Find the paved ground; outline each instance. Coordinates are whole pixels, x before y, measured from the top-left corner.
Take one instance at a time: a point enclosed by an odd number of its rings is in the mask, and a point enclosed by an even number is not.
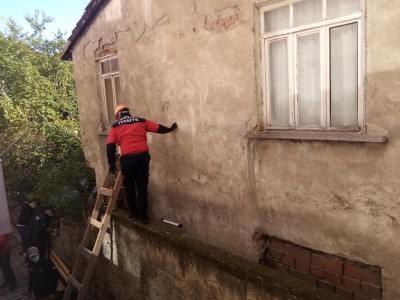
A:
[[[11,257],[11,264],[15,274],[17,281],[17,289],[10,293],[8,287],[0,288],[0,300],[35,300],[34,296],[27,293],[29,281],[28,265],[25,262],[25,255],[22,254],[22,248],[19,239],[18,233],[14,229],[14,233],[10,234],[10,243],[12,248]],[[58,300],[62,299],[64,287],[62,285],[59,281],[59,292],[56,293],[54,300]],[[4,282],[4,278],[2,273],[0,269],[0,285]]]
[[[11,241],[12,250],[11,261],[12,267],[16,276],[18,285],[16,290],[10,293],[8,290],[8,287],[0,288],[0,300],[34,300],[35,298],[27,294],[29,278],[28,271],[28,267],[25,263],[25,257],[22,253],[22,249],[20,245],[19,241],[12,233],[10,243]],[[4,278],[2,273],[0,270],[0,285],[4,282]]]

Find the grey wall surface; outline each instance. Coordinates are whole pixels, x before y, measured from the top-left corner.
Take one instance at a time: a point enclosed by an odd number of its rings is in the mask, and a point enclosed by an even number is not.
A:
[[[400,261],[397,257],[400,247],[398,236],[400,215],[399,185],[400,181],[400,126],[398,120],[400,109],[400,23],[398,19],[400,8],[396,0],[366,0],[364,27],[365,33],[365,114],[367,130],[378,129],[388,133],[389,141],[381,144],[363,143],[248,139],[245,134],[258,128],[260,104],[257,62],[259,42],[256,34],[255,5],[262,2],[244,0],[146,1],[111,0],[72,48],[83,142],[86,157],[93,168],[100,185],[107,170],[104,130],[101,84],[95,53],[106,47],[117,48],[121,75],[123,102],[130,107],[133,114],[168,126],[175,121],[180,125],[177,131],[167,135],[148,134],[152,157],[149,190],[151,219],[155,221],[165,218],[182,223],[188,235],[251,260],[258,258],[251,236],[257,229],[303,246],[382,268],[384,299],[400,299]],[[219,20],[225,20],[225,25],[217,25]]]

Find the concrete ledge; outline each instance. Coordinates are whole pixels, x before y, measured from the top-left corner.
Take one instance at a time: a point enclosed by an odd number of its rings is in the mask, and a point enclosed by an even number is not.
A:
[[[217,247],[207,244],[201,242],[192,238],[178,229],[158,222],[154,220],[149,224],[144,226],[134,222],[129,221],[127,212],[118,208],[113,215],[114,221],[122,224],[127,227],[131,227],[143,239],[148,240],[167,248],[174,252],[183,260],[188,257],[195,259],[204,265],[207,263],[214,266],[222,274],[224,273],[237,279],[246,287],[254,287],[267,297],[266,299],[284,299],[324,300],[341,299],[337,295],[318,288],[288,275],[230,253]]]

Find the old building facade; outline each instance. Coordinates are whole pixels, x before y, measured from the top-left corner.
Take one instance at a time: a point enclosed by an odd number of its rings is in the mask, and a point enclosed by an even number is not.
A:
[[[361,295],[385,299],[400,299],[400,261],[397,256],[400,249],[400,241],[397,237],[400,229],[400,122],[400,39],[399,4],[391,0],[251,0],[162,0],[91,0],[63,52],[64,59],[72,59],[74,67],[83,145],[86,157],[100,185],[107,171],[105,139],[113,117],[113,109],[119,102],[129,106],[133,114],[168,126],[176,121],[179,129],[166,137],[148,133],[151,161],[149,192],[150,217],[154,222],[164,218],[182,223],[186,233],[195,239],[221,248],[252,261],[268,260],[284,271],[297,270],[300,277],[310,275],[320,287],[324,284],[334,292],[354,298]],[[298,249],[305,256],[284,250],[289,247]],[[328,263],[317,264],[322,255]],[[260,240],[265,242],[264,248],[256,245]]]

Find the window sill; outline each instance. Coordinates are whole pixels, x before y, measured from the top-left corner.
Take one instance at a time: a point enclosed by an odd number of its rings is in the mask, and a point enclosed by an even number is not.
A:
[[[109,129],[107,129],[103,131],[99,131],[98,130],[97,135],[102,136],[103,136],[107,137],[109,133]]]
[[[333,132],[311,131],[267,130],[263,132],[253,132],[247,133],[247,138],[252,139],[265,139],[286,140],[309,141],[323,141],[346,142],[378,143],[386,143],[388,140],[388,135],[386,131],[373,131],[365,133],[353,132]]]

